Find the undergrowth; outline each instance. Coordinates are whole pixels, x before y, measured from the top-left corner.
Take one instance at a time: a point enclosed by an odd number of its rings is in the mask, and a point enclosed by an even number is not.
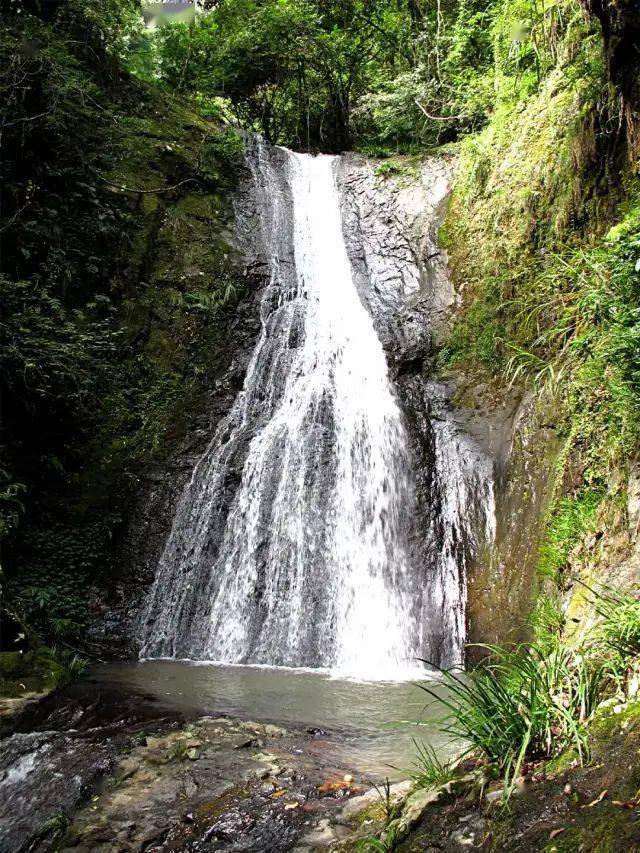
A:
[[[51,16],[25,10],[7,16],[0,34],[0,72],[3,198],[0,231],[3,264],[0,279],[0,391],[4,403],[0,474],[0,536],[3,546],[3,600],[48,642],[80,642],[86,629],[89,591],[114,569],[113,549],[141,479],[186,433],[191,412],[199,409],[228,328],[227,315],[244,291],[226,236],[230,212],[229,198],[244,146],[236,132],[201,120],[190,105],[126,74],[116,60],[112,39],[118,40],[120,22],[107,14],[121,4],[73,1]]]
[[[593,595],[595,608],[601,619],[597,629],[599,638],[611,653],[615,655],[618,670],[624,670],[630,660],[640,656],[640,599],[635,595],[607,586],[600,586]]]
[[[436,750],[428,744],[414,740],[416,755],[411,773],[412,780],[419,787],[433,787],[448,781],[455,772],[455,762],[441,760]]]
[[[39,661],[50,669],[57,685],[63,687],[81,677],[87,669],[88,661],[74,650],[54,646],[50,648],[44,647],[38,651],[37,656]]]
[[[552,759],[570,750],[581,763],[589,758],[588,725],[602,702],[611,697],[623,697],[637,688],[633,687],[640,656],[640,599],[609,586],[590,591],[599,617],[597,623],[579,647],[571,648],[563,643],[561,636],[562,618],[559,610],[550,599],[539,608],[536,627],[540,635],[540,640],[507,647],[485,645],[480,647],[488,657],[468,673],[451,670],[442,671],[442,676],[448,692],[444,697],[425,684],[421,686],[445,712],[439,723],[440,729],[462,749],[461,758],[472,755],[481,758],[494,768],[504,781],[504,797],[508,799],[525,764]],[[430,760],[429,784],[438,784],[438,766]]]
[[[553,412],[551,425],[563,445],[542,540],[538,566],[540,583],[564,588],[573,580],[569,565],[572,551],[594,531],[624,532],[626,472],[640,444],[640,187],[616,130],[620,106],[607,86],[599,35],[573,2],[558,3],[566,22],[540,86],[520,98],[517,110],[505,91],[485,130],[462,141],[459,173],[441,238],[449,253],[451,271],[464,301],[438,359],[443,370],[463,368],[484,371],[504,386],[527,388],[540,400],[539,412]]]
[[[578,543],[583,535],[594,528],[597,511],[603,496],[600,491],[584,488],[575,495],[566,496],[557,500],[549,517],[544,538],[540,549],[538,572],[541,578],[550,580],[559,586],[562,571],[566,566],[571,549]]]
[[[442,724],[444,730],[453,740],[468,744],[467,751],[480,753],[497,768],[504,780],[506,793],[510,792],[526,758],[533,759],[549,758],[572,745],[582,759],[588,754],[584,723],[590,718],[603,691],[607,676],[605,665],[592,666],[581,651],[575,651],[558,645],[552,651],[534,644],[524,644],[509,648],[487,646],[483,648],[490,654],[489,659],[465,676],[449,670],[442,674],[451,698],[439,699],[449,713]],[[426,685],[425,691],[437,699],[436,694]]]

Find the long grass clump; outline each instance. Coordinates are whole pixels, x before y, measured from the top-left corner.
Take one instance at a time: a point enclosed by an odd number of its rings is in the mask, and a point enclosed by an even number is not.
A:
[[[494,646],[482,646],[488,653],[487,659],[469,674],[449,670],[442,673],[449,694],[447,698],[438,697],[427,685],[422,687],[446,708],[446,715],[441,721],[441,729],[454,740],[466,744],[465,754],[479,753],[495,766],[503,778],[507,794],[511,791],[526,759],[539,760],[551,757],[572,746],[582,761],[588,754],[585,724],[592,715],[604,691],[609,675],[607,663],[592,661],[584,652],[567,649],[558,643],[552,650],[534,643],[505,648]]]
[[[596,635],[605,647],[620,659],[620,664],[624,666],[634,658],[640,656],[640,599],[627,592],[606,586],[601,586],[597,591],[594,606],[601,620],[596,628]]]
[[[413,762],[413,768],[411,772],[411,778],[418,787],[434,787],[451,779],[455,771],[456,761],[442,761],[433,747],[428,744],[421,743],[414,739],[414,743],[416,750],[416,757]]]
[[[471,671],[443,670],[442,677],[448,693],[444,698],[426,685],[420,686],[445,709],[439,728],[464,749],[459,759],[472,755],[486,759],[504,780],[505,797],[509,796],[526,761],[540,761],[552,758],[571,748],[581,762],[589,758],[587,725],[601,702],[611,696],[632,695],[640,666],[640,596],[602,585],[596,590],[590,590],[598,621],[579,647],[572,648],[562,643],[563,615],[551,600],[543,600],[537,614],[537,641],[510,646],[480,645],[486,653],[486,659]],[[423,767],[424,784],[437,784],[447,771],[429,750],[418,752],[417,765]]]

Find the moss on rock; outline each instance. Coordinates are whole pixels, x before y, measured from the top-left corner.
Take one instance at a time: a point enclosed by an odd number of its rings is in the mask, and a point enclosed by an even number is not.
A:
[[[115,70],[107,75],[80,43],[69,41],[65,25],[26,15],[14,31],[9,25],[0,40],[1,57],[21,63],[36,99],[67,78],[90,97],[68,99],[65,91],[45,108],[29,102],[28,108],[43,116],[23,124],[20,111],[16,116],[20,133],[6,136],[7,187],[10,198],[29,197],[30,203],[3,231],[3,315],[13,347],[2,376],[5,407],[13,413],[5,426],[3,474],[21,499],[8,506],[4,551],[7,593],[15,610],[46,636],[78,640],[84,635],[90,586],[112,576],[114,546],[142,477],[182,439],[216,375],[230,312],[245,289],[230,238],[233,219],[231,197],[243,148],[239,135],[201,119],[188,104]],[[20,45],[27,36],[37,45],[36,56],[24,58]],[[11,109],[23,109],[19,98]]]
[[[505,92],[486,129],[461,144],[459,173],[441,235],[462,305],[439,357],[443,371],[483,373],[506,401],[513,385],[541,398],[542,406],[530,410],[531,424],[546,427],[556,458],[548,477],[548,498],[537,506],[542,528],[537,576],[531,579],[531,605],[540,591],[560,598],[573,588],[576,577],[602,578],[605,567],[615,565],[631,550],[626,521],[626,484],[630,462],[640,447],[640,388],[631,353],[638,326],[628,307],[640,298],[632,246],[638,238],[638,183],[625,158],[616,154],[616,141],[603,117],[609,114],[599,31],[569,1],[563,6],[568,22],[555,64],[536,92],[514,104]],[[581,620],[585,613],[583,596],[576,586],[577,596],[571,607],[571,618]],[[505,554],[489,555],[488,564],[504,562]],[[610,583],[615,577],[615,571],[606,573]]]

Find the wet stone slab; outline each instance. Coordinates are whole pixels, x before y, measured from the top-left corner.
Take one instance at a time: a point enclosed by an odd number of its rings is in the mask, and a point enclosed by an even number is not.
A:
[[[72,812],[84,799],[87,791],[95,781],[106,774],[115,761],[115,748],[109,741],[97,744],[91,739],[72,732],[65,734],[53,731],[16,734],[0,742],[0,851],[20,851],[27,840],[38,846],[43,843],[56,826],[63,826],[64,815]]]
[[[228,716],[206,716],[189,721],[177,714],[170,714],[141,694],[115,703],[102,693],[102,701],[48,700],[40,707],[40,715],[22,720],[23,729],[0,741],[0,851],[34,850],[91,851],[287,851],[303,844],[303,849],[322,849],[348,831],[336,824],[345,802],[362,791],[366,784],[337,763],[335,746],[322,732],[244,721]]]
[[[304,749],[314,735],[230,719],[206,717],[172,732],[144,738],[118,761],[88,805],[75,817],[59,849],[80,851],[197,850],[259,851],[292,849],[301,836],[312,833],[316,824],[329,823],[329,815],[337,813],[346,799],[359,790],[343,769],[332,766],[330,759]]]

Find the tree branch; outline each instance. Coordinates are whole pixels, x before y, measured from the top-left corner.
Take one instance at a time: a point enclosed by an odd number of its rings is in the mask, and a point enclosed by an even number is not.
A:
[[[188,183],[197,182],[196,178],[187,178],[174,185],[151,189],[141,189],[118,184],[113,182],[106,178],[94,169],[92,169],[93,173],[105,184],[121,191],[139,194],[158,194],[174,190]]]
[[[442,121],[442,122],[454,120],[458,120],[464,118],[465,116],[461,114],[452,116],[437,116],[431,115],[417,99],[413,99],[416,105],[429,120],[436,121]]]

